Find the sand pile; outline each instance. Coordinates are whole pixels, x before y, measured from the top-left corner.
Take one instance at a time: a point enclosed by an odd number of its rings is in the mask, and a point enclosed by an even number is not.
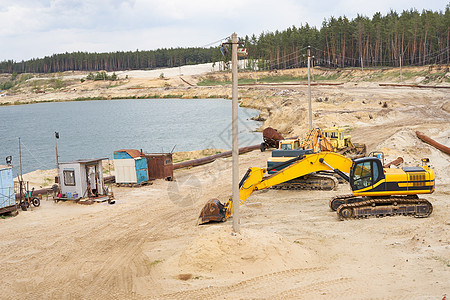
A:
[[[448,167],[450,164],[450,156],[423,142],[416,136],[415,129],[401,129],[382,143],[376,148],[384,153],[386,162],[392,161],[400,155],[404,160],[404,166],[422,166],[421,158],[430,158],[430,163],[435,173],[437,184],[448,184],[450,181],[450,170]],[[447,139],[449,132],[436,129],[425,132],[427,133],[424,134],[441,143],[445,144],[445,140]]]
[[[414,129],[403,129],[398,131],[393,135],[384,141],[383,143],[379,144],[377,148],[384,152],[385,156],[389,155],[408,156],[412,153],[414,155],[413,160],[424,155],[429,155],[430,151],[426,144],[425,144],[419,139],[417,137]],[[406,157],[402,157],[405,159],[405,163],[407,164]],[[414,152],[411,151],[414,150]]]
[[[204,228],[206,229],[191,244],[184,249],[179,257],[178,265],[182,273],[192,273],[196,274],[203,273],[229,274],[233,272],[237,272],[249,275],[255,275],[283,270],[287,268],[293,268],[306,267],[313,258],[309,250],[297,243],[289,241],[277,234],[265,231],[246,228],[241,230],[240,234],[234,235],[229,227],[225,228],[214,226]]]

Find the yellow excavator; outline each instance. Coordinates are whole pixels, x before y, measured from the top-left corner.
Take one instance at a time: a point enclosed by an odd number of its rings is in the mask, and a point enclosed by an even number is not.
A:
[[[239,203],[243,204],[254,191],[261,190],[317,171],[332,171],[350,183],[352,194],[334,197],[330,202],[330,208],[336,211],[340,219],[358,218],[373,216],[402,215],[411,215],[417,217],[428,217],[432,211],[432,204],[425,199],[418,198],[418,194],[429,194],[434,192],[435,186],[435,177],[434,172],[428,164],[428,159],[422,159],[422,167],[405,167],[401,169],[389,168],[384,168],[379,157],[365,157],[352,160],[337,153],[331,152],[321,152],[300,156],[283,163],[288,166],[275,173],[265,177],[268,169],[255,167],[249,168],[239,184]],[[226,221],[232,214],[233,207],[231,198],[227,203],[223,204],[217,199],[210,199],[203,208],[199,217],[199,224],[214,222]]]

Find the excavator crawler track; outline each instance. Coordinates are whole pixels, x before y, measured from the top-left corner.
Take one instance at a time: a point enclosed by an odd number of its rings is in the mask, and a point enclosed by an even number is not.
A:
[[[354,202],[363,201],[363,200],[364,199],[355,197],[353,194],[348,194],[344,195],[336,196],[330,200],[329,205],[332,210],[332,211],[336,211],[339,206],[343,204],[354,203]]]
[[[330,208],[334,211],[336,211],[339,206],[343,204],[348,204],[360,202],[368,200],[372,199],[371,198],[365,197],[357,197],[352,194],[345,194],[347,195],[342,195],[336,196],[331,199],[329,203]],[[408,195],[404,196],[396,196],[396,198],[407,199],[415,199],[413,200],[419,199],[417,195]],[[388,198],[381,198],[384,199],[390,199]]]
[[[343,220],[355,218],[366,218],[372,216],[379,217],[399,215],[407,215],[422,218],[428,217],[432,212],[433,208],[431,203],[425,199],[420,199],[417,197],[407,197],[395,196],[397,197],[380,198],[370,199],[352,203],[343,204],[338,207],[336,211],[340,219]]]
[[[337,188],[339,181],[334,176],[330,175],[320,175],[316,174],[312,175],[310,174],[305,176],[294,179],[271,187],[272,189],[285,190],[333,190]]]

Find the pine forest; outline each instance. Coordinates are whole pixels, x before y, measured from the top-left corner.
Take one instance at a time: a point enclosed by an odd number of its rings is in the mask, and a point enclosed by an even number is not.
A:
[[[350,20],[346,17],[331,17],[324,20],[320,29],[307,25],[293,26],[282,31],[264,32],[259,35],[241,37],[242,46],[248,49],[249,67],[268,70],[294,68],[305,66],[306,49],[309,45],[315,66],[333,68],[356,67],[384,67],[411,66],[433,64],[450,64],[450,5],[446,5],[445,11],[436,12],[427,10],[420,12],[413,9],[399,13],[391,11],[385,15],[377,13],[370,17],[360,15]],[[102,53],[75,52],[60,54],[18,62],[11,60],[0,61],[0,73],[49,73],[73,70],[86,71],[114,71],[139,69],[143,70],[213,62],[226,61],[230,60],[230,52],[224,57],[219,49],[220,43],[210,47],[160,49],[148,51],[137,51]]]

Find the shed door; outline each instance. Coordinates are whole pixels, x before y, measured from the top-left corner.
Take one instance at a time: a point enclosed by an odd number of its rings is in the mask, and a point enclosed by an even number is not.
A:
[[[137,179],[137,183],[140,183],[148,181],[147,159],[145,158],[136,158],[135,161],[136,175]]]
[[[97,170],[97,166],[95,165],[87,165],[86,167],[88,186],[88,188],[90,196],[97,196],[98,194],[98,184],[97,179],[98,181]]]
[[[137,177],[136,173],[135,160],[133,159],[114,159],[115,176],[116,182],[117,183],[137,183]]]

